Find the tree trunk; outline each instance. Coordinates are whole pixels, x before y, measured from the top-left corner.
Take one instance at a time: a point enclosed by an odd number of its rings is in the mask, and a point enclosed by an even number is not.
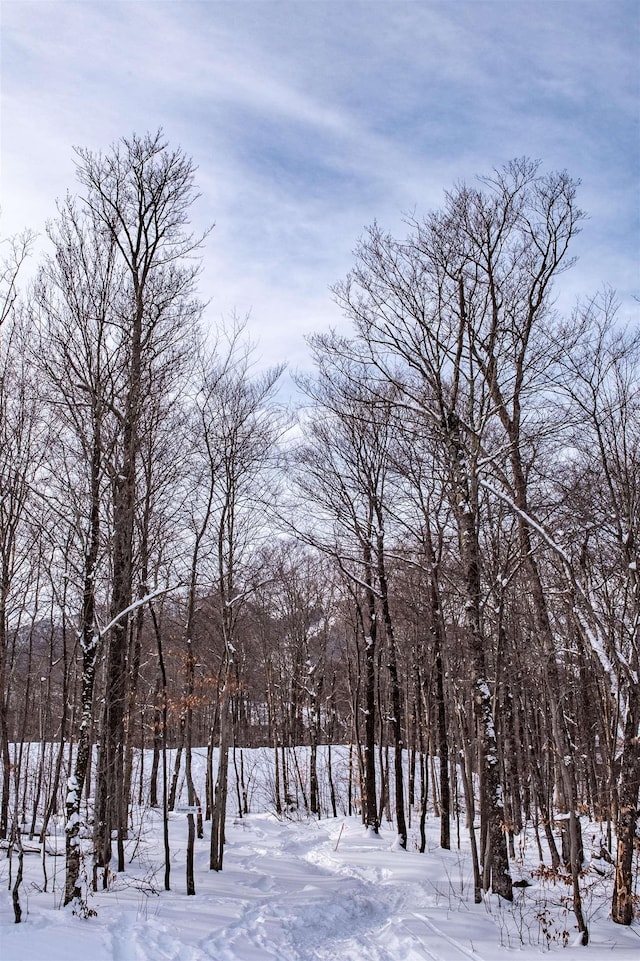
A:
[[[228,779],[228,739],[227,728],[229,723],[227,703],[222,703],[220,713],[220,729],[218,767],[214,798],[212,808],[210,854],[210,870],[222,871],[225,837],[225,825]]]
[[[80,811],[81,799],[88,773],[92,745],[93,694],[100,637],[97,631],[96,622],[95,575],[100,542],[100,483],[103,452],[101,440],[99,405],[94,414],[91,468],[91,497],[89,542],[85,563],[80,638],[82,661],[81,714],[74,771],[68,782],[68,790],[66,798],[66,835],[65,839],[66,869],[64,905],[81,896],[81,890],[78,883],[81,856],[79,834],[81,824]]]
[[[484,823],[483,835],[488,839],[484,849],[483,882],[485,890],[490,889],[511,902],[513,898],[512,881],[509,871],[508,856],[504,827],[504,806],[491,694],[487,680],[484,639],[481,624],[480,551],[464,448],[460,435],[460,425],[456,414],[449,410],[443,420],[450,454],[451,477],[453,488],[453,503],[458,523],[460,549],[463,566],[466,598],[466,616],[469,633],[469,643],[473,676],[472,695],[478,731],[482,786],[484,803],[481,807]]]
[[[443,849],[450,849],[450,810],[451,806],[448,757],[449,753],[448,743],[446,709],[444,685],[444,671],[442,654],[444,638],[442,619],[442,610],[439,589],[437,559],[433,544],[428,518],[426,518],[424,543],[427,563],[429,570],[429,590],[431,629],[435,660],[436,690],[437,734],[439,765],[440,811],[440,844]]]
[[[638,818],[638,800],[640,793],[640,688],[631,686],[629,694],[629,703],[624,735],[621,766],[617,825],[617,852],[616,869],[612,902],[612,920],[618,924],[631,925],[634,915],[633,872],[633,858],[636,841],[636,825]]]
[[[388,587],[384,552],[383,527],[383,518],[380,510],[378,510],[377,558],[378,580],[380,589],[382,610],[388,649],[388,667],[391,684],[392,717],[391,721],[394,741],[394,795],[398,836],[401,848],[407,849],[407,829],[405,812],[404,789],[402,718],[401,691],[398,671],[396,645],[388,596]]]
[[[376,706],[376,636],[377,632],[374,594],[370,585],[371,573],[371,559],[370,550],[367,546],[365,550],[365,565],[367,588],[365,601],[367,608],[367,627],[364,632],[365,678],[365,728],[364,761],[364,795],[363,802],[364,824],[377,835],[379,827],[376,792],[375,752]]]

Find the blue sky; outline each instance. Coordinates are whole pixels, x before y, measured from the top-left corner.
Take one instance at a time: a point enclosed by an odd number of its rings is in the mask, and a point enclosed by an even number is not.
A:
[[[217,223],[206,244],[201,287],[212,326],[232,313],[251,313],[250,330],[266,363],[286,359],[295,367],[308,363],[304,335],[342,322],[328,288],[350,269],[355,241],[374,219],[393,232],[403,233],[402,214],[439,207],[445,189],[521,155],[542,159],[545,169],[565,169],[583,181],[578,201],[590,216],[573,248],[580,261],[562,280],[562,307],[608,283],[618,291],[625,316],[631,316],[639,292],[640,210],[640,4],[635,0],[295,0],[106,0],[1,0],[0,234],[6,235],[27,226],[39,231],[55,212],[55,199],[75,187],[73,144],[102,150],[120,136],[162,127],[171,144],[180,144],[196,161],[201,198],[195,212],[196,226]]]

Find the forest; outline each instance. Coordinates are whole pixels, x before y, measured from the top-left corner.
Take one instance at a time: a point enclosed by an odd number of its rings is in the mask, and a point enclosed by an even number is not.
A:
[[[214,328],[197,293],[204,239],[190,225],[198,194],[194,162],[159,132],[121,139],[103,153],[76,149],[77,182],[59,205],[41,251],[30,233],[2,240],[0,278],[0,841],[21,860],[24,834],[45,836],[52,817],[65,816],[65,905],[83,900],[83,877],[97,890],[123,870],[132,805],[144,802],[169,817],[181,776],[188,792],[187,891],[194,894],[194,839],[210,837],[210,869],[222,871],[228,809],[243,808],[236,750],[261,747],[273,757],[273,806],[279,815],[301,805],[310,818],[337,816],[330,748],[349,750],[348,807],[373,834],[391,817],[402,849],[412,822],[423,829],[428,799],[440,819],[440,845],[450,849],[455,810],[465,810],[477,903],[488,891],[512,902],[514,848],[524,824],[534,825],[541,863],[566,879],[582,944],[590,938],[582,903],[585,823],[599,823],[604,840],[600,857],[613,868],[609,896],[612,921],[630,926],[638,912],[640,757],[640,328],[622,315],[604,277],[565,315],[556,307],[563,275],[573,265],[572,239],[587,226],[575,179],[523,157],[446,192],[441,209],[407,218],[405,236],[395,238],[374,222],[357,242],[351,271],[331,288],[342,330],[309,334],[310,371],[288,374],[284,365],[264,370],[241,317]],[[205,791],[191,774],[195,748],[207,752]],[[20,869],[12,883],[16,922],[20,916]],[[149,752],[153,768],[137,778],[141,748]],[[309,764],[297,766],[295,748],[305,746]]]

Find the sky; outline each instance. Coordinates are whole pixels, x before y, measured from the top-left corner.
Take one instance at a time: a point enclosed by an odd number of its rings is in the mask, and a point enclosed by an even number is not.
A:
[[[405,215],[423,215],[442,204],[445,190],[523,155],[542,160],[545,171],[564,169],[582,181],[578,201],[589,217],[572,249],[579,262],[562,280],[559,304],[565,310],[607,284],[617,290],[623,318],[632,318],[640,290],[640,4],[635,0],[254,0],[76,0],[0,0],[0,237],[29,227],[42,235],[59,197],[76,188],[73,146],[105,151],[117,138],[162,128],[171,146],[180,145],[196,164],[200,198],[192,213],[196,229],[215,223],[203,252],[202,296],[208,301],[206,320],[213,327],[234,315],[250,315],[248,328],[264,364],[286,361],[295,369],[310,363],[304,335],[334,327],[347,329],[329,289],[351,269],[356,241],[373,221],[403,237]]]

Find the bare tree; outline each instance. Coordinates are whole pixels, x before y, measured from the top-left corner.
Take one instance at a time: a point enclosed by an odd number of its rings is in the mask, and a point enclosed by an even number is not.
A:
[[[380,390],[372,392],[367,385],[370,371],[365,364],[349,360],[350,346],[333,337],[312,339],[318,377],[300,382],[316,405],[315,413],[305,424],[307,439],[297,454],[297,487],[322,510],[313,521],[301,518],[302,535],[330,554],[352,586],[359,623],[365,674],[364,805],[364,822],[377,832],[379,820],[376,795],[375,749],[378,712],[376,697],[379,681],[377,665],[384,642],[392,702],[389,713],[394,743],[394,790],[396,817],[401,846],[406,847],[407,835],[404,799],[402,698],[395,633],[389,595],[389,572],[386,546],[390,516],[387,502],[389,495],[392,438],[396,429],[393,387],[383,396]]]
[[[19,237],[4,239],[2,243],[2,259],[0,263],[0,753],[2,758],[3,780],[2,797],[0,801],[0,837],[7,837],[10,787],[10,758],[9,754],[7,648],[8,636],[8,603],[14,563],[13,557],[20,518],[24,515],[27,494],[29,446],[28,436],[23,436],[23,431],[29,431],[27,411],[20,402],[27,399],[21,385],[25,371],[20,359],[20,347],[16,348],[16,340],[20,340],[19,325],[16,321],[16,303],[18,296],[18,274],[32,247],[33,237],[28,232]]]
[[[99,563],[104,561],[104,512],[101,506],[108,493],[107,468],[112,456],[116,430],[113,416],[114,388],[120,376],[116,319],[118,291],[123,274],[117,270],[115,243],[100,231],[92,215],[83,219],[71,197],[59,207],[59,219],[48,228],[55,253],[41,266],[36,291],[41,327],[39,347],[35,361],[44,373],[43,388],[58,427],[59,458],[51,457],[52,489],[59,502],[58,512],[79,520],[72,537],[77,543],[80,604],[78,634],[82,655],[81,710],[75,766],[68,784],[67,815],[65,904],[79,897],[81,802],[91,747],[94,684],[99,651],[98,594],[101,582]],[[81,500],[74,511],[73,500]]]
[[[569,264],[567,249],[583,215],[575,202],[576,184],[566,173],[540,175],[538,163],[517,161],[483,181],[484,191],[461,191],[450,203],[450,215],[455,221],[463,260],[450,274],[451,285],[458,284],[467,301],[470,318],[470,348],[479,366],[508,443],[509,480],[517,508],[521,556],[525,559],[539,636],[544,647],[548,668],[548,694],[551,700],[554,737],[558,751],[563,812],[568,814],[569,840],[567,845],[574,886],[574,908],[585,945],[589,937],[582,913],[578,878],[583,858],[577,807],[574,761],[575,750],[564,719],[560,683],[555,669],[554,640],[545,591],[527,523],[529,472],[526,465],[531,449],[531,439],[525,419],[532,404],[536,375],[544,349],[553,350],[543,325],[547,320],[551,283]],[[446,253],[442,264],[447,270]],[[496,467],[495,457],[489,470]]]
[[[450,819],[451,797],[449,770],[449,749],[447,703],[445,688],[446,636],[443,605],[442,564],[445,540],[444,529],[447,525],[446,494],[442,483],[437,454],[418,423],[411,427],[405,412],[403,429],[399,430],[394,447],[394,467],[397,477],[394,513],[403,541],[398,548],[418,574],[420,586],[403,595],[403,605],[418,606],[420,621],[430,642],[426,651],[421,637],[413,668],[418,682],[416,697],[419,716],[419,737],[424,748],[427,735],[430,699],[435,693],[435,706],[439,763],[438,782],[441,825],[440,842],[444,849],[450,848]],[[431,694],[433,674],[435,678],[435,691]],[[423,805],[421,819],[427,814]],[[426,842],[422,836],[422,851]]]
[[[11,780],[11,762],[9,750],[10,670],[9,641],[16,631],[30,602],[30,594],[34,588],[31,570],[30,554],[37,558],[39,551],[33,538],[38,536],[38,518],[42,512],[42,504],[37,500],[39,475],[45,449],[46,427],[40,413],[40,406],[33,375],[27,360],[28,335],[25,316],[11,309],[6,315],[0,333],[0,750],[3,770],[2,797],[0,801],[0,837],[7,837]]]
[[[113,515],[111,617],[113,624],[106,651],[106,685],[96,789],[95,867],[103,867],[105,885],[111,856],[111,833],[114,827],[118,830],[118,870],[124,870],[123,843],[126,831],[126,806],[124,776],[125,715],[129,616],[123,614],[132,604],[134,577],[133,563],[137,475],[143,412],[153,393],[151,358],[168,357],[201,310],[193,295],[198,266],[189,260],[203,239],[188,232],[189,211],[197,196],[194,189],[194,163],[180,150],[171,150],[160,133],[123,139],[104,155],[77,148],[77,177],[85,192],[83,202],[97,224],[115,246],[125,279],[120,312],[124,378],[117,402],[118,440],[111,472]]]
[[[487,392],[479,381],[479,371],[470,350],[468,337],[469,315],[463,284],[449,290],[442,265],[436,254],[423,250],[422,238],[412,237],[408,243],[398,243],[374,226],[357,251],[357,266],[347,280],[335,288],[336,296],[354,322],[364,352],[381,383],[392,383],[407,406],[421,416],[424,429],[431,431],[441,456],[448,494],[458,528],[460,557],[462,564],[468,639],[473,673],[473,699],[480,737],[487,846],[484,855],[485,884],[509,900],[512,894],[503,824],[504,818],[491,690],[488,682],[487,655],[488,643],[482,629],[477,466],[489,411]],[[432,225],[436,238],[441,218],[434,214]]]
[[[207,373],[197,401],[200,414],[200,443],[211,478],[210,490],[212,497],[206,528],[212,540],[214,598],[222,644],[218,674],[218,769],[214,795],[211,802],[210,869],[221,871],[224,851],[228,776],[228,751],[233,735],[232,717],[230,712],[235,663],[238,655],[238,621],[245,602],[260,578],[254,564],[266,535],[265,516],[275,493],[273,471],[277,449],[276,444],[282,428],[281,417],[273,395],[283,367],[252,375],[250,346],[242,342],[243,325],[235,324],[228,334],[228,346]],[[210,740],[212,749],[214,736],[212,729]]]
[[[586,636],[586,649],[601,669],[603,659],[614,671],[605,673],[608,689],[619,703],[619,733],[614,731],[614,742],[621,746],[617,782],[617,857],[611,916],[618,924],[631,924],[634,916],[632,866],[640,790],[640,683],[640,590],[638,546],[640,542],[640,333],[617,324],[615,298],[607,290],[587,304],[574,319],[574,329],[578,329],[577,347],[563,357],[561,386],[570,398],[571,439],[576,455],[571,467],[573,494],[571,504],[580,520],[582,537],[574,547],[571,568],[576,608],[584,612],[581,626]]]
[[[21,234],[1,239],[0,246],[2,255],[0,259],[0,327],[13,317],[18,299],[20,290],[18,282],[20,272],[32,252],[35,239],[35,235],[30,230],[25,230]]]

